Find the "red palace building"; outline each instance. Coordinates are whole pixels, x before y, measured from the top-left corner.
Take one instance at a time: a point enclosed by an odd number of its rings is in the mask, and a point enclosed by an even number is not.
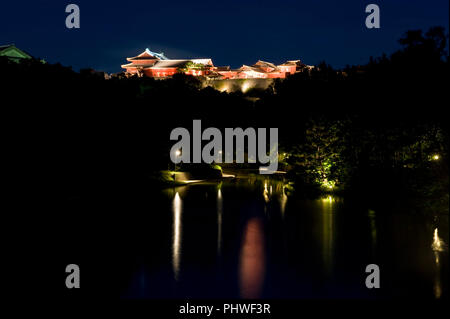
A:
[[[201,76],[213,79],[255,79],[259,78],[264,79],[284,78],[289,75],[295,73],[306,66],[299,60],[288,61],[280,65],[275,65],[271,63],[263,61],[259,61],[251,66],[244,65],[237,69],[232,69],[228,66],[217,67],[213,65],[212,59],[208,58],[198,59],[169,59],[162,53],[156,53],[146,49],[144,52],[134,57],[127,58],[129,63],[121,66],[122,68],[126,69],[125,74],[128,76],[136,75],[140,77],[144,76],[158,78],[166,78],[180,72],[195,76]]]

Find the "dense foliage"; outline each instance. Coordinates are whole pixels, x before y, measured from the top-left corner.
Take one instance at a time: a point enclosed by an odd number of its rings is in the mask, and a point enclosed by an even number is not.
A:
[[[403,48],[389,56],[371,58],[369,64],[336,70],[324,63],[276,82],[266,90],[251,90],[245,94],[220,92],[202,85],[201,80],[181,74],[163,81],[148,78],[114,79],[107,80],[91,72],[75,72],[58,64],[45,64],[38,60],[26,60],[21,63],[10,62],[5,58],[0,60],[3,97],[2,105],[14,127],[13,138],[21,138],[20,147],[27,154],[18,158],[20,164],[51,179],[57,186],[53,191],[64,196],[110,190],[121,191],[142,185],[151,172],[167,169],[169,163],[170,131],[177,126],[192,127],[192,119],[201,119],[203,127],[278,127],[283,168],[288,170],[288,176],[294,183],[295,194],[303,196],[329,190],[389,198],[407,197],[419,199],[423,203],[437,203],[448,212],[448,131],[446,118],[449,61],[444,28],[433,28],[424,34],[420,31],[410,31],[399,41]],[[4,96],[11,96],[8,103]]]

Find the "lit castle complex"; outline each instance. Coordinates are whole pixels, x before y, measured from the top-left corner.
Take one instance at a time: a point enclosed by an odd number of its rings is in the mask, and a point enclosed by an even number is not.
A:
[[[127,58],[129,63],[120,66],[125,69],[125,75],[130,76],[161,78],[167,78],[172,76],[177,73],[183,73],[194,76],[200,76],[209,79],[225,80],[230,79],[266,79],[285,78],[290,75],[295,73],[306,67],[311,68],[311,66],[307,66],[298,60],[287,61],[280,65],[276,65],[269,62],[259,61],[250,66],[244,65],[237,69],[232,69],[228,66],[214,66],[211,58],[193,59],[169,59],[162,53],[157,53],[146,49],[144,52],[134,57]]]

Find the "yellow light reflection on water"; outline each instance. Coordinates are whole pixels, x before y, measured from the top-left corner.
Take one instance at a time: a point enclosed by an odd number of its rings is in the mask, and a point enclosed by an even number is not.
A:
[[[264,184],[264,188],[263,195],[266,202],[269,202],[270,198],[269,199],[269,194],[267,181],[265,181]]]
[[[439,236],[438,232],[438,228],[435,228],[433,234],[432,249],[434,253],[435,260],[436,266],[436,271],[434,283],[434,294],[437,299],[441,298],[442,292],[442,284],[440,270],[441,272],[440,257],[440,253],[445,250],[445,243]]]
[[[335,227],[335,217],[333,209],[334,204],[335,200],[332,195],[322,198],[322,204],[323,206],[321,214],[321,221],[322,229],[321,236],[322,259],[324,270],[327,276],[332,276],[333,272],[334,262],[334,247],[335,233],[334,234]]]
[[[438,228],[435,228],[433,238],[432,249],[435,251],[443,251],[443,241],[439,238],[438,233]]]
[[[282,190],[282,195],[280,201],[280,207],[281,213],[284,219],[285,210],[288,197],[285,193],[283,188]]]
[[[332,204],[334,201],[333,195],[332,197],[331,195],[329,196],[324,197],[321,199],[323,203]]]
[[[181,220],[182,202],[178,192],[175,195],[173,202],[173,234],[172,255],[172,259],[173,271],[175,280],[179,279],[180,264],[181,246]]]

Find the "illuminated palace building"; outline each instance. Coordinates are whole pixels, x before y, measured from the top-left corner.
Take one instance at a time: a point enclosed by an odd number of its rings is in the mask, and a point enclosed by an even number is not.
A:
[[[299,60],[288,61],[280,65],[275,65],[269,62],[259,61],[251,66],[244,65],[237,69],[232,69],[228,66],[222,66],[218,67],[213,65],[212,59],[208,58],[200,59],[169,59],[162,53],[156,53],[146,49],[144,52],[134,57],[127,58],[129,63],[121,66],[126,70],[125,74],[128,76],[136,75],[140,77],[146,76],[156,78],[165,78],[170,77],[176,73],[183,73],[195,76],[201,76],[210,79],[224,80],[229,79],[267,79],[284,78],[289,75],[295,73],[305,67],[311,67],[305,65]]]

